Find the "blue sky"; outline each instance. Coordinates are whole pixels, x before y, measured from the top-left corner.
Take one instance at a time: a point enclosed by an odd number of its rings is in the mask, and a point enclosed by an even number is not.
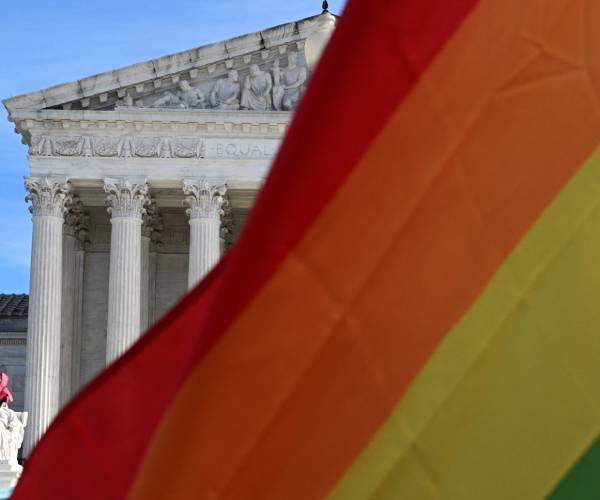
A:
[[[32,0],[28,2],[1,2],[0,56],[4,66],[0,69],[0,99],[55,85],[119,67],[321,13],[321,0],[180,0],[164,1],[70,0]],[[0,293],[21,293],[28,292],[31,227],[30,217],[24,200],[23,177],[28,174],[26,150],[7,118],[3,105],[0,110]],[[331,12],[340,13],[344,0],[333,0],[329,2]]]

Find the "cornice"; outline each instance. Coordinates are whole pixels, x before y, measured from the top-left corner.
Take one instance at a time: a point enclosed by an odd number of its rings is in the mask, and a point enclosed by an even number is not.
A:
[[[20,111],[15,113],[16,132],[21,134],[23,143],[33,147],[33,154],[51,156],[48,150],[37,149],[42,138],[58,139],[81,138],[84,142],[87,138],[140,137],[179,139],[193,139],[213,137],[226,137],[279,139],[283,137],[291,117],[291,112],[218,111],[214,110],[169,110],[133,109],[126,111],[64,111],[60,110]],[[83,156],[92,156],[87,153]]]
[[[285,123],[289,122],[292,112],[288,111],[226,111],[210,109],[190,109],[186,110],[172,109],[142,108],[132,108],[105,111],[83,110],[20,110],[10,114],[13,122],[26,120],[43,121],[62,121],[113,122],[135,122],[196,123]]]

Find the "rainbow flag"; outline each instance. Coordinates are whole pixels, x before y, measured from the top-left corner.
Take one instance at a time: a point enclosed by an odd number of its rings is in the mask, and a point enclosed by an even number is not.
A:
[[[567,499],[600,498],[600,395],[600,2],[579,0],[350,0],[312,81],[239,243],[212,273],[131,349],[60,414],[30,458],[12,499],[319,499]]]

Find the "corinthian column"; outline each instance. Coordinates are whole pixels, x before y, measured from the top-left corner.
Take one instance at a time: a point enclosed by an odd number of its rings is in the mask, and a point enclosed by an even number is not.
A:
[[[63,218],[65,207],[69,200],[70,186],[68,182],[49,177],[30,177],[25,179],[25,189],[29,192],[25,201],[31,201],[30,209],[33,223],[28,324],[28,338],[26,352],[25,408],[30,413],[24,441],[24,453],[28,455],[56,414],[59,404],[59,372],[60,368],[62,273],[62,248]]]
[[[226,190],[226,185],[214,185],[204,179],[200,180],[185,180],[183,189],[186,196],[185,201],[189,208],[186,212],[190,218],[190,242],[188,280],[188,289],[192,288],[199,280],[207,274],[218,261],[220,256],[220,232],[222,209],[225,202],[224,197]]]
[[[108,195],[107,199],[112,226],[111,235],[107,336],[106,360],[108,364],[126,350],[140,336],[141,251],[141,229],[144,207],[148,202],[148,186],[145,181],[138,184],[126,179],[105,179],[104,189]]]

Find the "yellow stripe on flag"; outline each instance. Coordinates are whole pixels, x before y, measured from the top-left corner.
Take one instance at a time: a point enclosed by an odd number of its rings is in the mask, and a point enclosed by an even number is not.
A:
[[[375,498],[493,500],[541,498],[546,495],[600,432],[600,400],[597,396],[600,372],[600,153],[598,149],[548,208],[506,260],[484,292],[440,346],[385,424],[332,492],[330,499]]]

